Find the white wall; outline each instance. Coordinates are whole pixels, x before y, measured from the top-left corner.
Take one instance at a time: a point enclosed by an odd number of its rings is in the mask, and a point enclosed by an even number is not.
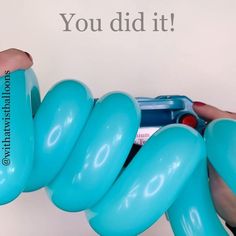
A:
[[[236,82],[236,48],[235,44],[236,40],[235,26],[236,22],[236,2],[232,0],[210,0],[206,1],[202,0],[195,1],[191,0],[146,0],[102,0],[98,1],[86,0],[67,0],[36,1],[30,0],[8,1],[0,0],[1,5],[0,24],[1,39],[0,44],[0,51],[12,47],[24,49],[33,55],[35,64],[34,69],[38,76],[43,96],[53,84],[62,79],[69,78],[76,78],[86,83],[96,97],[112,90],[124,90],[135,96],[154,96],[162,94],[184,94],[195,100],[200,100],[214,104],[226,110],[235,110],[236,98],[235,94]],[[2,207],[0,211],[1,227],[1,235],[17,236],[38,235],[95,235],[86,222],[83,214],[70,214],[59,211],[47,200],[43,191],[31,194],[25,194],[12,204]],[[63,32],[64,24],[58,13],[64,12],[69,13],[73,12],[83,17],[101,17],[103,21],[107,22],[114,17],[117,11],[129,12],[135,16],[138,11],[143,11],[149,20],[155,11],[164,14],[175,13],[174,32],[123,32],[118,33],[112,32],[107,28],[104,32],[95,33]],[[143,235],[163,235],[167,236],[172,234],[170,229],[164,220]],[[151,24],[148,20],[147,29],[151,29]]]

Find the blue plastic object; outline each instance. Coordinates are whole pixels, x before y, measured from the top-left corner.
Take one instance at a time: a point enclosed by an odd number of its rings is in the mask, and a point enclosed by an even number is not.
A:
[[[151,127],[149,126],[162,127],[171,124],[176,123],[185,124],[185,123],[199,131],[202,134],[205,129],[207,122],[199,117],[194,111],[192,107],[192,102],[189,98],[185,96],[175,95],[170,96],[168,95],[162,95],[164,96],[159,96],[155,98],[147,98],[138,97],[137,100],[139,104],[142,114],[141,127]]]

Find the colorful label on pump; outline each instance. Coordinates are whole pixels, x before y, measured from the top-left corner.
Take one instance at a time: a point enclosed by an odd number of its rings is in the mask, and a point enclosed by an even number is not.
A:
[[[143,128],[139,128],[138,132],[136,136],[135,141],[134,143],[138,145],[143,145],[155,132],[161,128],[162,127],[145,127]]]

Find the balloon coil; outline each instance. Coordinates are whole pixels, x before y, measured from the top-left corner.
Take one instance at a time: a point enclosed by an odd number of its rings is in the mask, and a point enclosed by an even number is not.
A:
[[[232,190],[236,193],[235,180],[236,164],[232,157],[236,155],[234,147],[236,141],[232,134],[235,129],[235,121],[227,119],[214,121],[207,127],[204,138],[195,130],[184,125],[176,124],[165,126],[154,134],[139,151],[128,166],[123,167],[132,146],[139,126],[141,117],[139,107],[135,99],[123,92],[112,92],[103,96],[95,103],[90,90],[83,83],[73,80],[65,80],[55,85],[47,94],[41,103],[37,80],[32,70],[20,70],[12,73],[8,73],[0,79],[1,91],[1,130],[0,205],[11,202],[24,191],[29,192],[45,187],[49,197],[54,204],[61,209],[72,212],[85,211],[86,215],[91,226],[98,234],[111,236],[120,235],[137,235],[146,230],[166,212],[175,235],[218,235],[227,235],[217,216],[210,196],[207,172],[207,157]]]

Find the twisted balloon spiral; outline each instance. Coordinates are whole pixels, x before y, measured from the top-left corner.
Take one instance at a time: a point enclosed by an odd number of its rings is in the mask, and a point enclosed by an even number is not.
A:
[[[125,236],[136,235],[147,229],[166,212],[175,235],[219,236],[227,234],[217,216],[211,199],[208,185],[206,147],[209,159],[230,187],[236,192],[235,180],[236,164],[232,157],[236,154],[234,148],[236,141],[233,137],[236,127],[235,122],[231,120],[221,120],[212,122],[208,127],[205,134],[205,141],[199,133],[190,127],[178,124],[169,125],[156,132],[140,150],[128,166],[124,168],[124,164],[134,141],[140,122],[141,117],[139,107],[135,99],[125,93],[119,92],[111,92],[102,97],[95,103],[90,91],[83,83],[72,80],[63,81],[55,85],[47,94],[41,104],[37,80],[32,70],[20,70],[12,73],[8,73],[0,79],[1,95],[1,126],[0,130],[1,144],[0,187],[0,204],[5,204],[11,202],[23,191],[35,191],[45,186],[49,197],[56,206],[64,210],[74,212],[85,210],[90,224],[95,231],[101,235],[114,236],[118,235]]]

